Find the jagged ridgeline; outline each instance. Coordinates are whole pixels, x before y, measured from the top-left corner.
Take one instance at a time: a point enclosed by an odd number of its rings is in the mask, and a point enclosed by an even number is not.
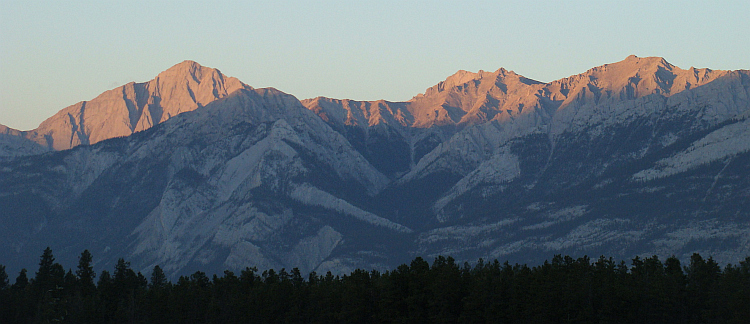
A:
[[[632,259],[629,263],[602,257],[596,260],[558,255],[538,266],[482,261],[460,264],[450,257],[437,256],[431,264],[419,257],[406,264],[383,271],[357,269],[343,275],[304,273],[297,268],[260,270],[247,267],[236,273],[228,270],[211,276],[200,270],[173,281],[168,280],[161,267],[157,265],[146,275],[132,269],[129,262],[119,259],[113,268],[96,273],[91,266],[94,258],[88,250],[81,253],[76,269],[65,271],[47,247],[40,258],[38,270],[33,274],[23,269],[12,285],[8,281],[4,266],[0,266],[0,319],[3,323],[94,322],[121,323],[402,323],[516,323],[520,322],[635,323],[743,323],[750,315],[750,256],[735,265],[720,266],[712,259],[694,253],[684,265],[673,255],[663,261],[656,256]]]
[[[0,127],[0,245],[0,260],[12,274],[36,264],[38,252],[49,245],[63,264],[76,263],[79,251],[89,249],[96,257],[94,269],[112,269],[120,257],[129,260],[133,269],[145,273],[158,264],[171,280],[200,270],[210,274],[226,270],[299,268],[301,272],[345,274],[357,269],[390,269],[417,256],[451,255],[461,262],[484,258],[539,265],[550,255],[610,255],[617,259],[656,255],[663,258],[674,255],[685,263],[695,251],[725,265],[750,255],[750,111],[750,72],[675,67],[661,58],[631,56],[620,62],[604,65],[574,76],[546,83],[535,81],[508,70],[459,72],[406,102],[340,100],[320,97],[301,101],[273,88],[255,89],[217,71],[186,60],[145,83],[131,83],[65,109],[29,132]]]

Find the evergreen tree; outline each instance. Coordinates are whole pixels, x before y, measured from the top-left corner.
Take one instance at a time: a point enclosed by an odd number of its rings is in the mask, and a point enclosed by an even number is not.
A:
[[[412,323],[428,323],[429,321],[428,307],[431,296],[427,288],[429,285],[429,271],[430,267],[428,262],[421,257],[417,257],[411,262],[409,272],[409,279],[408,283],[409,295],[406,301],[408,306],[409,316],[409,321]]]
[[[10,287],[11,305],[8,306],[8,313],[7,318],[9,323],[28,323],[33,321],[34,311],[36,304],[36,300],[32,298],[30,291],[30,285],[26,269],[22,269],[16,279],[14,284]]]
[[[130,267],[130,262],[126,262],[123,258],[119,258],[115,267],[113,281],[114,289],[118,292],[117,299],[117,318],[126,320],[129,322],[136,322],[141,314],[137,300],[142,291],[142,288],[146,288],[147,282],[143,276],[135,273]]]
[[[593,265],[593,276],[592,280],[594,293],[593,300],[594,309],[598,318],[602,322],[616,322],[618,318],[618,310],[623,303],[623,299],[618,297],[628,288],[622,279],[624,275],[618,269],[617,263],[611,258],[607,258],[601,256]]]
[[[226,270],[223,277],[213,275],[211,280],[201,271],[182,277],[173,285],[159,266],[155,266],[148,281],[141,273],[135,273],[124,259],[119,259],[112,274],[102,270],[97,286],[92,287],[94,275],[89,251],[82,252],[77,270],[65,272],[47,248],[42,255],[39,270],[32,281],[23,268],[11,287],[4,267],[0,265],[0,323],[42,323],[46,322],[99,323],[141,322],[145,323],[192,322],[244,323],[249,322],[304,322],[319,323],[340,322],[453,323],[460,322],[483,323],[532,322],[631,323],[667,322],[692,323],[745,323],[750,315],[750,256],[737,266],[729,265],[722,270],[713,259],[694,254],[686,267],[674,256],[661,262],[656,256],[632,259],[632,266],[601,257],[594,264],[585,256],[577,259],[557,254],[550,262],[531,268],[525,265],[480,261],[473,267],[467,263],[460,268],[452,258],[437,257],[431,265],[421,258],[384,273],[359,269],[340,277],[328,272],[324,277],[311,272],[306,281],[297,267],[289,271],[268,269],[258,276],[256,268],[245,268],[239,277]]]
[[[6,268],[4,265],[0,265],[0,291],[4,291],[8,289],[9,287],[9,283],[8,276],[6,272]]]
[[[345,318],[348,321],[359,323],[370,323],[374,322],[375,316],[375,292],[371,289],[374,288],[372,279],[367,271],[361,269],[357,269],[350,274],[342,276],[342,285],[343,283],[341,318]]]
[[[167,281],[166,275],[165,275],[163,271],[159,266],[160,265],[155,265],[152,271],[151,280],[149,287],[149,288],[154,289],[160,289],[166,287]]]
[[[213,295],[211,309],[211,318],[215,321],[221,323],[237,322],[242,316],[243,311],[242,298],[243,291],[241,289],[242,285],[239,278],[231,271],[225,269],[223,277],[213,276],[212,284],[212,293]]]
[[[92,293],[95,291],[96,287],[94,283],[94,279],[96,275],[92,265],[93,260],[93,256],[88,250],[84,250],[79,258],[79,261],[76,272],[76,275],[78,279],[78,285],[82,293],[87,295]]]
[[[39,264],[39,269],[36,273],[33,283],[39,293],[43,293],[52,290],[58,284],[62,283],[62,280],[57,281],[64,276],[64,269],[63,272],[63,276],[59,276],[59,269],[56,269],[55,264],[55,259],[49,246],[43,252]]]
[[[15,281],[15,282],[12,286],[13,289],[23,290],[24,289],[28,286],[29,282],[29,280],[27,276],[27,271],[24,267],[24,269],[21,269],[21,270]]]
[[[92,266],[93,259],[92,255],[88,250],[84,250],[78,258],[78,265],[75,274],[74,296],[71,303],[71,309],[73,309],[71,322],[95,322],[97,318],[96,309],[97,302],[96,295],[96,286],[94,282],[96,274]]]
[[[664,307],[667,314],[666,322],[671,322],[675,323],[687,321],[685,315],[688,311],[686,308],[686,293],[685,289],[686,283],[686,277],[680,262],[673,254],[672,256],[666,259],[664,263],[665,282],[663,287],[665,296],[667,296]]]
[[[148,289],[145,295],[145,306],[148,316],[146,320],[153,323],[163,323],[168,322],[170,318],[169,309],[169,304],[170,284],[162,269],[157,264],[152,271],[150,283],[148,285]]]
[[[462,303],[461,303],[464,292],[460,269],[452,257],[445,258],[442,255],[435,258],[430,270],[430,275],[431,279],[428,283],[428,291],[432,297],[429,300],[429,307],[430,321],[434,323],[456,323],[461,312]]]
[[[97,284],[97,291],[98,295],[97,302],[98,306],[96,315],[95,313],[96,321],[94,322],[111,322],[115,320],[115,314],[117,311],[120,292],[116,289],[111,275],[107,270],[103,270],[100,274]]]
[[[64,278],[63,285],[66,289],[71,290],[77,286],[78,284],[78,278],[73,273],[71,269],[70,268],[66,274],[65,274]]]
[[[690,263],[685,269],[687,276],[687,290],[689,298],[687,303],[693,316],[688,320],[692,322],[706,322],[718,316],[714,312],[717,305],[712,304],[717,300],[716,284],[720,277],[721,273],[721,269],[717,263],[710,257],[705,261],[699,254],[695,253],[691,256]]]
[[[8,322],[11,317],[11,299],[9,282],[7,273],[4,265],[0,265],[0,322]]]
[[[715,305],[719,305],[719,316],[718,320],[728,323],[745,323],[750,316],[750,256],[740,262],[738,266],[727,265],[722,275],[719,287],[720,292],[717,296],[719,300]]]
[[[31,283],[33,303],[37,305],[35,316],[36,321],[42,322],[59,321],[65,318],[66,314],[66,304],[64,288],[65,269],[58,263],[56,263],[50,247],[47,247],[40,258],[39,269]]]
[[[198,271],[190,276],[181,276],[173,287],[170,301],[174,316],[173,320],[180,323],[193,322],[204,322],[208,321],[208,306],[210,303],[210,281],[203,272]]]

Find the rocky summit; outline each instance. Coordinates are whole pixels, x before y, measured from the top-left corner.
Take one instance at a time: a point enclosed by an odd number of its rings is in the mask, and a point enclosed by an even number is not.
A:
[[[34,130],[23,132],[0,126],[0,245],[0,261],[11,273],[34,267],[42,250],[49,245],[61,263],[71,268],[84,248],[92,251],[97,269],[111,269],[120,257],[145,274],[158,264],[171,276],[201,271],[214,272],[252,267],[342,273],[358,268],[387,269],[418,256],[450,255],[459,260],[496,259],[536,264],[557,254],[628,259],[637,255],[686,258],[695,251],[723,263],[739,261],[750,253],[750,70],[724,71],[675,67],[662,58],[631,56],[620,62],[596,67],[581,74],[544,84],[504,69],[476,73],[460,71],[406,102],[340,100],[320,97],[301,101],[274,88],[256,89],[214,70],[186,60],[148,82],[128,84],[60,111]]]

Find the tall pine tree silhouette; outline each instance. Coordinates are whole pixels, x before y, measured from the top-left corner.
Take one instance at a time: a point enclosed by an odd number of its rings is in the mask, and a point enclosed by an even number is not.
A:
[[[91,293],[97,289],[94,283],[94,279],[96,275],[92,265],[93,257],[91,253],[87,250],[84,250],[79,258],[79,263],[76,271],[76,275],[78,280],[79,289],[85,294]]]

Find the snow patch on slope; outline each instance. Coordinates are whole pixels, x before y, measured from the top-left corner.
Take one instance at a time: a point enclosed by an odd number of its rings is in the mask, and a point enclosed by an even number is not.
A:
[[[473,171],[454,185],[447,194],[438,200],[433,206],[433,210],[437,213],[439,221],[443,222],[447,220],[447,216],[442,213],[442,209],[452,201],[466,192],[480,184],[500,184],[512,180],[520,175],[520,168],[518,158],[514,155],[506,148],[499,153],[494,155],[489,159],[483,162]]]
[[[257,208],[249,204],[245,204],[236,210],[219,225],[213,238],[213,243],[223,246],[231,246],[243,241],[250,241],[261,242],[266,240],[285,225],[293,218],[293,214],[290,209],[286,209],[279,214],[271,215],[258,211]]]
[[[287,256],[285,263],[291,267],[298,267],[304,273],[312,271],[325,260],[343,239],[343,235],[335,230],[331,227],[326,225],[321,228],[315,235],[304,238],[298,242]]]
[[[490,122],[465,129],[455,134],[448,140],[440,144],[434,149],[419,160],[416,166],[408,173],[398,180],[399,183],[404,183],[422,178],[431,173],[443,170],[447,170],[453,173],[466,175],[473,171],[481,162],[491,157],[494,151],[510,138],[504,130],[499,129]]]
[[[258,169],[261,167],[260,163],[263,162],[265,154],[272,151],[282,154],[288,160],[297,155],[296,151],[284,142],[284,140],[290,141],[301,144],[299,138],[289,125],[283,119],[276,122],[273,126],[269,135],[227,162],[222,174],[216,183],[218,187],[219,196],[223,200],[227,200],[231,195],[244,181],[252,176],[250,186],[244,189],[248,190],[260,186],[262,182],[261,176]]]
[[[501,229],[519,221],[519,218],[509,218],[490,224],[483,225],[453,226],[446,227],[435,229],[419,235],[418,241],[422,244],[426,244],[435,243],[440,241],[451,240],[467,241],[480,235],[484,235]]]
[[[261,248],[249,242],[240,242],[233,246],[228,256],[223,264],[225,268],[232,269],[243,269],[248,266],[251,265],[261,271],[274,268],[278,269],[279,265],[264,254]]]
[[[637,173],[631,177],[635,180],[645,181],[665,177],[686,171],[704,164],[743,152],[750,150],[750,119],[746,121],[728,125],[709,134],[703,138],[693,143],[689,148],[670,157],[658,161],[655,167],[650,169],[644,170]]]
[[[324,207],[338,212],[352,216],[357,219],[374,225],[391,229],[398,232],[409,233],[413,231],[407,227],[358,208],[343,200],[308,184],[303,184],[295,187],[289,196],[294,199],[305,204]]]
[[[585,214],[588,207],[587,205],[580,205],[576,206],[565,208],[555,211],[545,216],[549,220],[539,223],[532,225],[524,226],[520,229],[525,230],[535,230],[540,229],[547,228],[553,225],[573,220],[582,216]]]
[[[9,157],[41,154],[49,151],[49,149],[37,143],[22,137],[0,133],[0,157]]]
[[[68,194],[70,198],[76,198],[81,194],[106,170],[119,161],[121,157],[117,154],[105,151],[99,148],[73,151],[65,157],[64,163],[58,166],[58,170],[67,175],[67,182],[70,186],[70,190]]]
[[[750,226],[742,226],[720,222],[716,219],[712,219],[699,222],[692,222],[668,233],[663,238],[652,241],[657,251],[662,252],[677,251],[683,248],[691,242],[715,239],[737,239],[745,243],[740,245],[747,247],[746,250],[750,250]],[[744,254],[737,257],[742,257],[747,256]]]
[[[618,218],[612,219],[605,219],[601,218],[585,223],[573,229],[564,236],[560,237],[553,241],[549,241],[541,244],[547,251],[558,250],[575,247],[581,249],[601,246],[613,241],[636,241],[642,237],[646,232],[645,230],[628,230],[622,231],[621,228],[628,228],[627,224],[631,223],[631,220]]]

